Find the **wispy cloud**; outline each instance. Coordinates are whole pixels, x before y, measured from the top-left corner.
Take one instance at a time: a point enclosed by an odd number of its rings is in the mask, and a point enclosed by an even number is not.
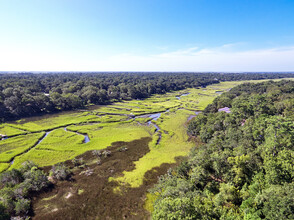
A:
[[[159,54],[147,56],[138,56],[134,55],[122,56],[118,55],[107,59],[101,62],[101,66],[105,66],[106,69],[118,70],[147,71],[229,71],[294,71],[294,64],[293,60],[294,56],[294,46],[264,49],[236,51],[234,43],[233,44],[225,45],[215,48],[205,48],[201,49],[196,47]]]
[[[228,44],[213,48],[206,48],[192,47],[168,52],[142,56],[127,53],[103,58],[93,56],[87,57],[77,54],[70,56],[59,54],[42,54],[34,52],[25,52],[19,53],[9,50],[9,48],[1,48],[0,57],[0,70],[33,70],[56,71],[195,71],[199,72],[204,71],[224,71],[228,72],[241,71],[294,71],[294,46],[269,48],[252,50],[242,50],[238,49],[240,43],[235,44]]]

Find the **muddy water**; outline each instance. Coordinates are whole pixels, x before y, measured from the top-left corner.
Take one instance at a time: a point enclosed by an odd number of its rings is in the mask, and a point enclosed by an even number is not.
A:
[[[89,136],[87,135],[83,135],[85,136],[84,143],[88,143],[90,140]]]
[[[159,131],[160,129],[156,124],[151,122],[152,121],[147,122],[148,125],[152,125],[151,124],[156,128],[155,132]]]
[[[85,219],[89,220],[104,219],[109,220],[126,219],[143,220],[150,219],[150,214],[144,209],[145,197],[147,190],[151,188],[157,181],[159,176],[165,174],[169,168],[173,167],[180,163],[183,158],[176,158],[177,163],[171,164],[163,164],[159,167],[154,168],[145,173],[143,184],[140,187],[132,188],[127,185],[121,186],[121,191],[117,194],[113,189],[119,186],[117,182],[108,180],[111,177],[121,176],[124,171],[131,171],[136,167],[134,162],[138,160],[150,151],[149,144],[152,139],[149,137],[129,142],[118,142],[114,143],[108,148],[112,153],[108,158],[103,158],[99,166],[91,161],[96,161],[96,158],[90,151],[78,157],[82,157],[87,165],[86,169],[73,169],[72,181],[58,181],[55,186],[51,191],[45,192],[33,199],[32,204],[34,212],[33,220],[44,220]],[[89,175],[83,174],[86,170],[91,170],[93,174]],[[122,147],[127,147],[128,151],[118,151]],[[72,166],[72,161],[67,161],[65,165]],[[46,167],[44,171],[49,171],[52,167]]]

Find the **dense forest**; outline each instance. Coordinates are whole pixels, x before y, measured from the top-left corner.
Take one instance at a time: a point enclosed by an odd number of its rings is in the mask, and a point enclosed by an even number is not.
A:
[[[22,117],[32,116],[43,113],[49,113],[63,110],[67,110],[81,108],[91,104],[105,104],[110,103],[116,100],[139,99],[146,98],[153,94],[161,94],[186,88],[204,86],[221,81],[234,80],[268,79],[288,77],[293,77],[292,73],[266,73],[262,74],[254,73],[227,74],[215,73],[207,73],[203,74],[199,73],[64,73],[60,74],[54,73],[48,73],[38,74],[28,73],[10,74],[0,74],[0,121]]]
[[[270,81],[258,84],[244,84],[236,87],[216,98],[213,103],[208,106],[203,113],[194,118],[188,125],[188,132],[202,143],[193,149],[187,161],[160,178],[159,182],[151,191],[157,198],[154,204],[153,219],[264,219],[294,219],[294,90],[294,81],[283,81],[277,82]],[[229,106],[231,113],[227,113],[217,110]]]

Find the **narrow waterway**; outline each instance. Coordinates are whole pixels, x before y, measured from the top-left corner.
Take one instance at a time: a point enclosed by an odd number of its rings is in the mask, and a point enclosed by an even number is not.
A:
[[[145,117],[150,119],[149,121],[148,119],[147,125],[151,125],[155,127],[155,132],[158,136],[158,139],[156,144],[157,146],[160,142],[162,137],[162,135],[160,127],[154,122],[156,121],[160,118],[162,113],[166,113],[169,112],[169,109],[164,112],[159,112],[151,114],[146,114],[138,116],[132,116],[132,118],[140,118]],[[10,163],[11,165],[13,164],[16,157],[28,152],[30,150],[36,147],[53,131],[59,128],[56,128],[46,132],[45,134],[36,144],[26,151],[16,156],[12,159]],[[77,132],[73,132],[79,135],[83,135],[84,136],[84,140],[83,143],[87,143],[90,142],[90,138],[89,138],[88,134],[84,134]],[[195,112],[196,115],[191,115],[188,117],[188,121],[195,117],[201,112]],[[185,93],[181,95],[176,97],[176,98],[180,100],[182,96],[186,96],[190,94],[191,93]],[[6,136],[2,138],[3,140],[8,139],[8,137]],[[64,127],[64,130],[68,132],[67,127]],[[111,113],[107,113],[110,114],[111,116]],[[119,114],[119,115],[123,115],[122,114]],[[127,114],[123,114],[124,115],[126,115]]]
[[[89,134],[84,134],[77,132],[73,132],[79,135],[83,135],[84,136],[84,140],[83,143],[88,143],[90,140],[89,136],[87,135]],[[64,130],[67,131],[68,131],[66,126],[65,128],[64,126]],[[72,132],[71,130],[70,132]]]
[[[5,140],[9,138],[5,135],[1,135],[0,133],[0,140]]]
[[[53,130],[56,130],[54,129],[49,131],[48,130],[45,134],[36,144],[26,151],[21,153],[22,154],[17,155],[11,160],[10,165],[12,165],[13,164],[16,157],[21,156],[21,155],[26,153],[30,150],[38,146]],[[84,140],[83,143],[88,143],[90,140],[89,136],[87,134],[83,134],[76,132],[75,133],[79,135],[83,135],[84,136]],[[64,127],[64,130],[67,131],[67,129],[68,128]],[[59,128],[55,128],[57,129]]]
[[[182,96],[186,96],[190,94],[190,92],[186,93],[185,93],[179,96],[176,96],[177,99],[180,100]]]
[[[10,162],[10,166],[11,165],[13,164],[15,159],[17,156],[21,156],[21,155],[26,153],[30,150],[34,148],[38,145],[48,136],[51,131],[46,132],[45,134],[37,143],[27,150],[18,155],[17,155],[13,158],[12,159]]]
[[[155,127],[155,131],[154,133],[158,135],[158,139],[156,144],[157,146],[160,142],[162,134],[161,136],[161,134],[160,127],[155,123],[153,122],[159,119],[162,113],[161,111],[160,113],[156,113],[143,115],[137,116],[134,118],[147,118],[151,120],[148,120],[147,125],[151,125]],[[168,110],[166,110],[165,113],[170,111]]]
[[[196,110],[195,115],[190,115],[187,120],[188,121],[189,121],[195,117],[199,114],[201,113],[201,111],[197,111]]]

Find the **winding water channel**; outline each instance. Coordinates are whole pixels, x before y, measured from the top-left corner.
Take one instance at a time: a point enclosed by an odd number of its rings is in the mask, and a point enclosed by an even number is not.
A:
[[[89,136],[87,135],[89,134],[84,134],[77,132],[73,132],[79,135],[83,135],[84,137],[84,139],[83,143],[88,143],[90,140]],[[64,126],[64,130],[67,131],[68,131],[66,126],[65,128]],[[72,132],[74,131],[70,131],[68,132]]]
[[[181,95],[176,97],[179,101],[180,100],[182,96],[186,96],[190,94],[190,92],[186,93],[185,93]]]
[[[160,118],[162,113],[166,113],[170,111],[169,110],[168,108],[165,112],[159,112],[150,114],[146,114],[138,116],[132,116],[130,117],[134,119],[139,118],[148,118],[151,120],[148,120],[147,125],[151,125],[155,127],[155,132],[153,132],[158,134],[158,139],[156,145],[158,145],[159,144],[162,137],[161,131],[160,127],[154,122],[156,121]],[[60,128],[56,128],[49,131],[46,131],[45,135],[34,145],[29,149],[24,152],[20,153],[22,154],[17,155],[11,160],[10,164],[11,166],[14,162],[15,158],[25,153],[26,153],[32,149],[37,147],[51,132]],[[89,138],[88,134],[83,134],[81,133],[68,130],[67,131],[67,127],[63,127],[63,129],[67,132],[73,132],[79,135],[83,135],[84,136],[84,140],[83,143],[87,143],[90,142],[90,138]],[[191,115],[189,116],[187,121],[188,121],[197,116],[200,112],[196,111],[198,112],[195,112],[195,115]],[[179,96],[175,97],[179,100],[180,100],[182,96],[186,96],[190,94],[191,93],[184,93]],[[2,140],[8,139],[10,137],[5,136]],[[108,114],[119,115],[119,114],[108,113]],[[164,131],[164,132],[168,133],[165,131]]]
[[[10,164],[11,166],[14,162],[15,158],[25,153],[26,153],[32,149],[37,147],[51,132],[57,129],[59,128],[57,128],[46,132],[44,136],[39,140],[38,141],[38,142],[29,149],[23,152],[19,155],[17,155],[13,158],[12,159],[10,162]],[[88,143],[90,140],[89,136],[86,134],[79,133],[77,132],[73,132],[79,135],[83,135],[84,136],[84,140],[83,143]],[[73,131],[68,131],[66,127],[64,127],[64,130],[68,132],[72,132]]]

